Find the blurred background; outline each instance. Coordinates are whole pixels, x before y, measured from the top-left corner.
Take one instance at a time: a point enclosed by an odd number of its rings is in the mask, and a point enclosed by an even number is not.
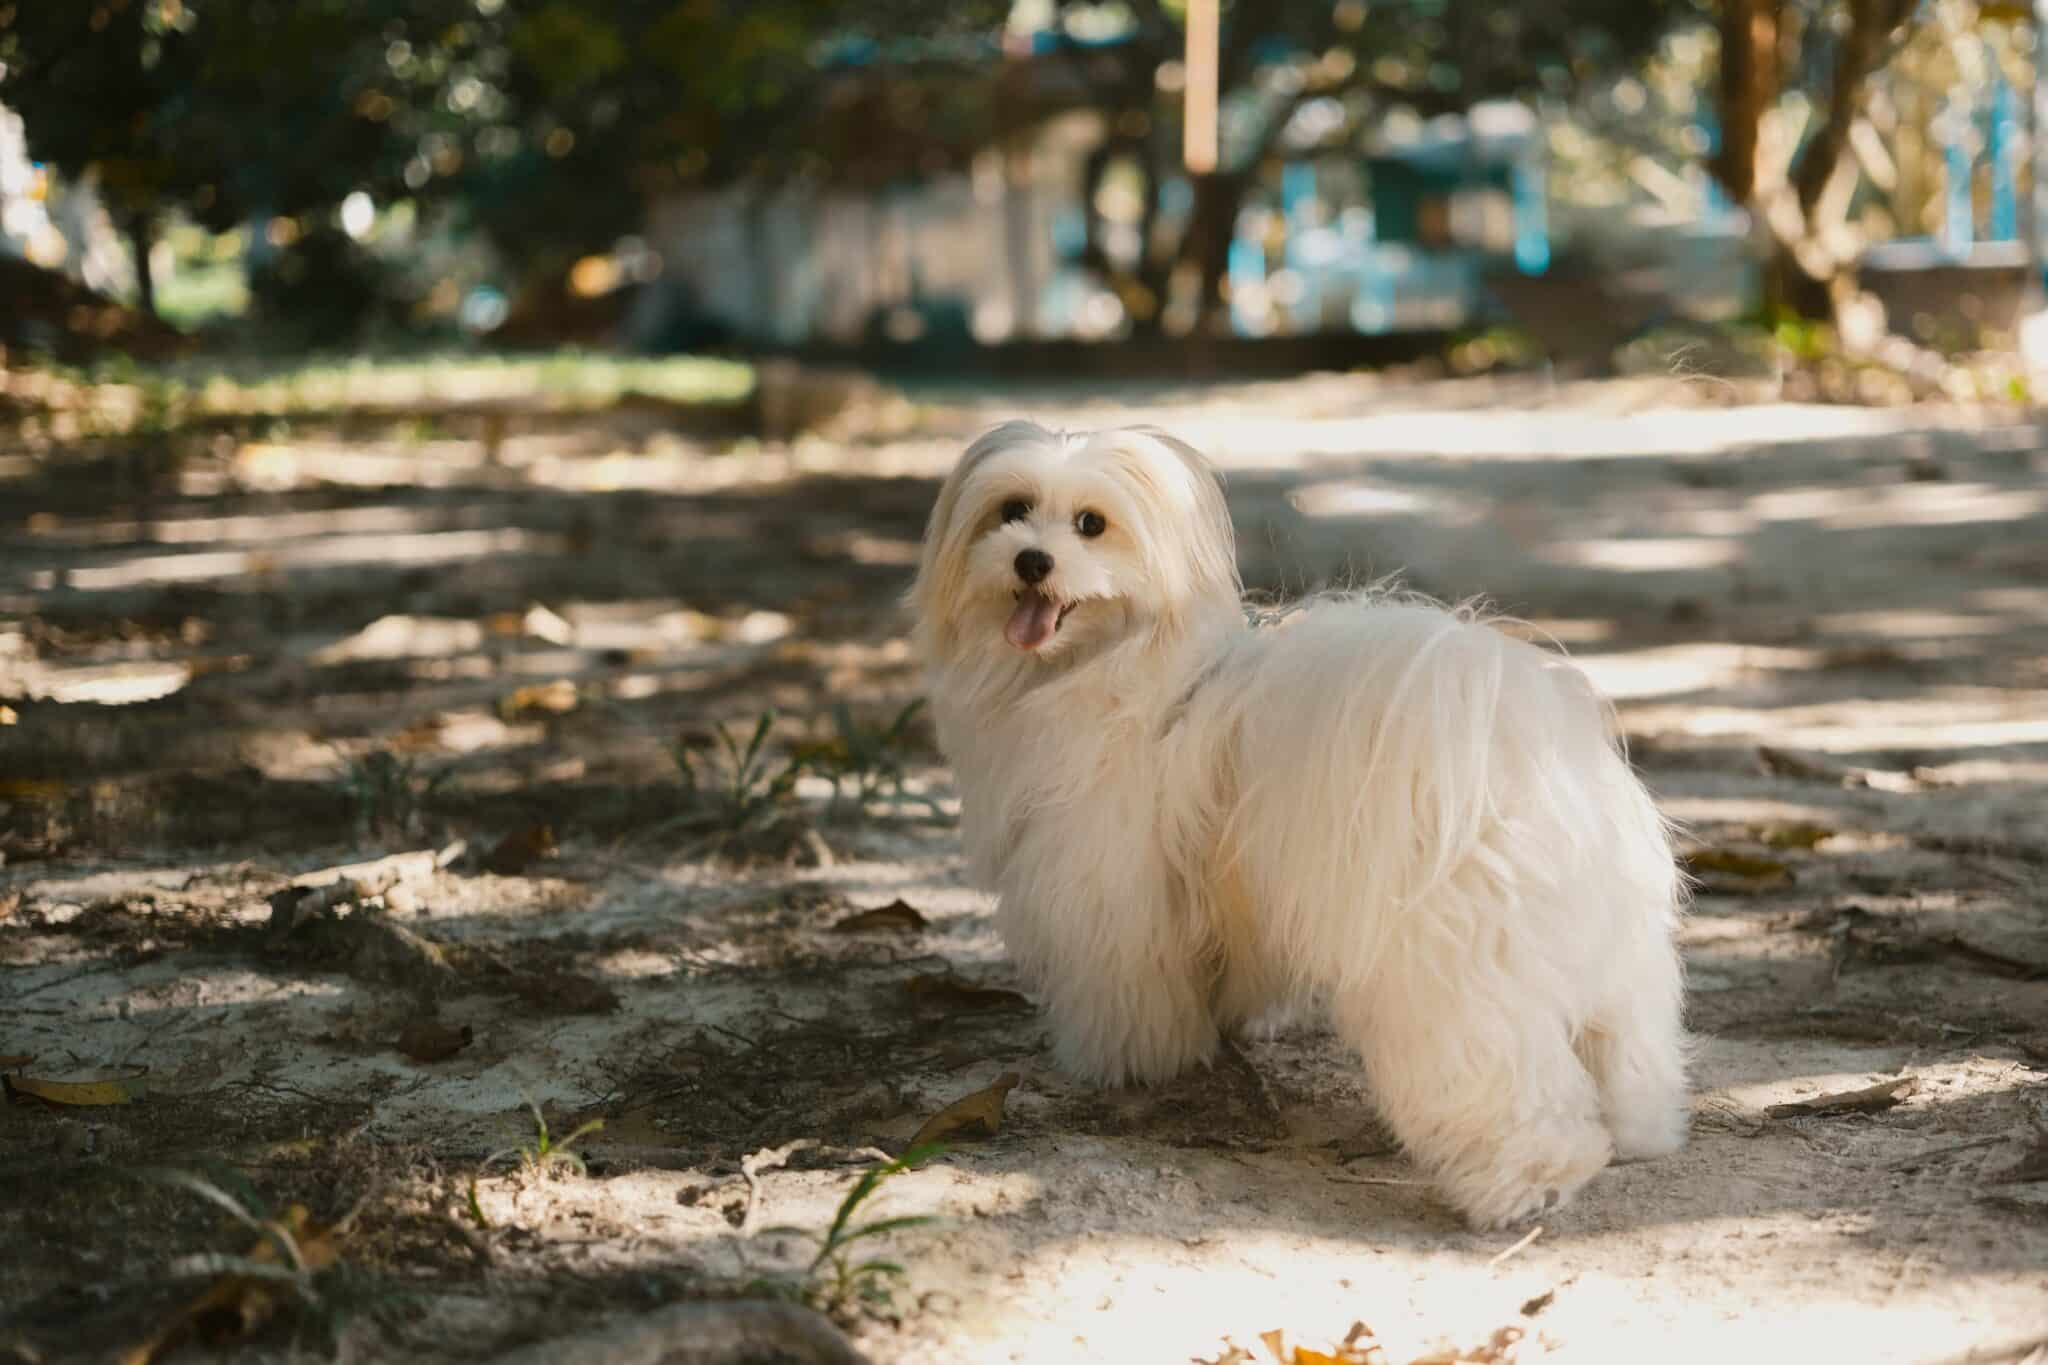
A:
[[[769,1289],[827,1307],[874,1361],[1250,1360],[1234,1342],[1389,1333],[1371,1359],[1503,1361],[1525,1327],[1593,1359],[1770,1359],[2041,1360],[2048,1020],[2048,444],[2041,424],[2042,26],[2011,0],[0,0],[0,1089],[0,1359],[149,1359],[196,1323],[194,1252],[248,1247],[219,1206],[311,1210],[332,1275],[221,1281],[230,1342],[278,1317],[350,1342],[343,1359],[471,1362],[663,1304],[727,1305]],[[1163,1092],[1103,1095],[1060,1078],[961,859],[958,796],[925,717],[902,602],[941,480],[976,433],[1019,415],[1075,429],[1151,421],[1199,445],[1224,470],[1245,583],[1261,599],[1394,577],[1446,601],[1485,595],[1611,697],[1632,760],[1676,822],[1699,897],[1684,931],[1701,1100],[1689,1155],[1602,1175],[1538,1244],[1473,1241],[1368,1124],[1353,1062],[1325,1035],[1292,1030]],[[831,1226],[851,1170],[950,1114],[1001,1133],[888,1185],[886,1212],[945,1214],[945,1228],[898,1229],[868,1280],[767,1225]],[[247,1204],[120,1178],[140,1166],[246,1173]],[[553,1361],[621,1358],[588,1337],[534,1348]]]
[[[1548,363],[1597,370],[1659,327],[1714,338],[1708,368],[1777,363],[1835,345],[1885,363],[1840,396],[1880,400],[1966,384],[1934,359],[2013,346],[2039,270],[2032,229],[2037,38],[2028,5],[2010,0],[1279,0],[1259,4],[1193,0],[365,0],[95,0],[0,6],[0,338],[12,359],[555,348],[828,355],[899,370],[1177,368],[1198,350],[1212,367],[1291,370],[1443,355],[1464,369]]]

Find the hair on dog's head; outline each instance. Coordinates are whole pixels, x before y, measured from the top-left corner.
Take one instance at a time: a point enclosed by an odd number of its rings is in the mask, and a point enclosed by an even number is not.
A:
[[[1056,433],[1029,421],[1009,421],[971,444],[945,482],[926,531],[917,578],[910,593],[921,650],[933,662],[969,651],[1000,650],[1051,661],[1149,629],[1172,628],[1205,609],[1235,608],[1240,594],[1233,532],[1217,474],[1200,452],[1161,431],[1137,427],[1086,433]]]

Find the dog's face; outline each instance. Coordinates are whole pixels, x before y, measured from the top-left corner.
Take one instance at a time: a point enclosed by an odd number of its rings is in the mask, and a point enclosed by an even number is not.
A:
[[[945,484],[928,528],[912,602],[927,657],[996,650],[1041,660],[1068,659],[1144,628],[1174,621],[1198,604],[1235,603],[1238,595],[1233,535],[1217,479],[1201,455],[1162,433],[1135,429],[1061,435],[1024,421],[994,429],[969,448]]]

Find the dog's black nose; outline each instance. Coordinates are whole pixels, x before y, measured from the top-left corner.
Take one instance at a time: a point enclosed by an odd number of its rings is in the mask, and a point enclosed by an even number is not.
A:
[[[1019,552],[1014,561],[1015,570],[1020,579],[1029,584],[1037,584],[1046,578],[1053,571],[1054,561],[1050,554],[1040,549],[1027,549]]]

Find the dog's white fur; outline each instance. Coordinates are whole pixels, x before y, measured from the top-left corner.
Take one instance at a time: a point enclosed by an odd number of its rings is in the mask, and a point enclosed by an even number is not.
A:
[[[1067,435],[1013,421],[972,444],[940,492],[910,599],[941,745],[957,769],[967,853],[977,880],[997,893],[1004,940],[1046,1005],[1061,1066],[1094,1083],[1160,1082],[1210,1057],[1222,1035],[1274,1006],[1317,1002],[1363,1060],[1372,1092],[1394,1133],[1455,1206],[1480,1227],[1510,1224],[1566,1200],[1614,1156],[1647,1157],[1677,1149],[1687,1128],[1681,971],[1673,940],[1683,892],[1664,823],[1612,739],[1609,713],[1575,667],[1464,612],[1385,592],[1321,598],[1264,628],[1247,623],[1220,480],[1196,451],[1150,428]],[[1023,591],[1015,560],[1026,549],[1053,557],[1042,592],[1067,610],[1056,633],[1033,649],[1005,637]],[[1085,510],[1107,523],[1093,538],[1078,529]]]

